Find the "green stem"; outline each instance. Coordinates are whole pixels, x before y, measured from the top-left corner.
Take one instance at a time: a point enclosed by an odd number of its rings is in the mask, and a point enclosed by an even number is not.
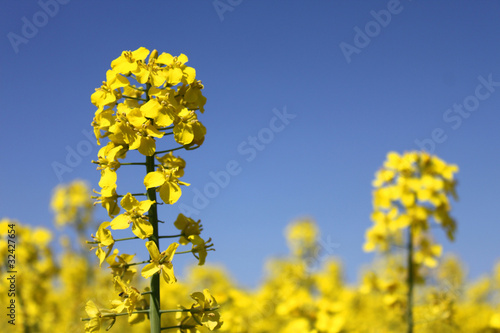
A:
[[[140,238],[136,236],[137,237],[130,237],[126,238],[114,239],[114,242],[125,241],[129,240],[140,239]],[[159,236],[158,239],[165,238],[175,238],[183,236],[181,235],[183,234],[180,234],[176,235]],[[87,241],[86,244],[98,244],[101,242],[97,241]]]
[[[146,163],[142,162],[131,162],[129,163],[120,163],[121,166],[126,165],[146,165]]]
[[[413,310],[412,312],[413,304],[413,294],[414,276],[413,253],[413,239],[412,228],[411,223],[408,229],[408,256],[407,260],[408,272],[408,277],[407,281],[408,285],[408,291],[407,300],[408,298],[407,311],[408,333],[413,333],[413,328],[414,324],[413,319]]]
[[[146,91],[142,88],[134,87],[133,85],[129,85],[130,88],[143,92]]]
[[[146,263],[150,263],[150,260],[147,260],[139,262],[131,263],[125,265],[123,265],[127,267],[129,266],[138,265]]]
[[[180,237],[183,235],[181,234],[177,234],[179,235],[174,235],[160,236],[158,237],[159,239],[164,238],[175,238]]]
[[[165,153],[171,152],[182,149],[184,149],[189,145],[185,145],[175,148],[167,150],[161,151],[156,151],[154,155]]]
[[[123,98],[133,99],[134,100],[147,101],[150,99],[148,98],[146,99],[133,97],[129,96],[122,95]],[[150,89],[148,87],[146,91]]]
[[[188,251],[175,252],[176,255],[182,254],[191,253],[194,251],[192,250],[186,250]]]
[[[149,315],[150,319],[150,333],[160,333],[161,329],[160,299],[160,274],[154,274],[151,278],[150,288],[151,290]],[[149,238],[149,240],[154,242],[158,248],[160,248],[159,243],[158,218],[156,199],[156,192],[154,188],[151,188],[147,190],[148,199],[156,202],[150,208],[148,212],[149,221],[153,227],[153,233]],[[146,156],[146,173],[155,172],[155,161],[154,154],[151,156]],[[149,95],[148,93],[151,86],[148,82],[145,89],[146,103],[149,99]]]
[[[147,193],[132,193],[134,194],[130,194],[133,196],[147,196]],[[126,196],[124,195],[117,195],[118,198]]]
[[[111,314],[107,314],[101,315],[101,318],[111,318],[121,316],[129,315],[128,312],[124,312],[124,313]],[[132,312],[132,314],[149,313],[149,310],[147,309],[145,310],[137,310]],[[81,321],[89,321],[92,319],[90,318],[81,318]]]
[[[221,307],[217,306],[212,308],[194,309],[177,309],[161,310],[160,313],[165,313],[182,312],[189,312],[196,313],[208,311],[214,311],[219,309]]]
[[[173,129],[174,127],[174,125],[171,126],[159,128],[157,129],[160,130],[164,130]]]

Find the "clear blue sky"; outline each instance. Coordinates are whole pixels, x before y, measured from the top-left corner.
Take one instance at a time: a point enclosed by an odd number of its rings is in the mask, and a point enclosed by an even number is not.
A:
[[[223,263],[243,285],[255,285],[262,276],[262,267],[267,256],[287,253],[282,229],[295,218],[310,216],[318,222],[322,239],[336,244],[332,252],[343,260],[348,281],[355,281],[361,264],[371,262],[372,256],[362,252],[365,230],[371,226],[371,180],[390,150],[401,152],[420,149],[418,142],[427,142],[427,148],[448,162],[459,164],[459,202],[453,204],[453,214],[459,225],[455,244],[444,240],[441,230],[435,230],[446,251],[457,253],[468,265],[472,279],[490,271],[495,261],[500,259],[498,206],[500,201],[499,152],[500,88],[499,3],[462,1],[432,3],[423,1],[278,1],[220,0],[216,9],[213,1],[64,1],[68,3],[45,7],[52,15],[47,15],[38,1],[4,1],[1,21],[1,78],[2,115],[1,130],[0,214],[33,225],[51,226],[50,193],[55,185],[78,178],[86,179],[98,190],[99,173],[91,162],[99,148],[92,146],[90,154],[74,164],[71,171],[57,176],[51,165],[55,162],[66,164],[67,149],[88,148],[83,131],[89,131],[95,109],[89,97],[104,79],[111,62],[124,50],[134,50],[141,46],[176,55],[184,52],[204,84],[208,100],[202,120],[208,130],[205,143],[200,150],[180,153],[188,162],[184,179],[192,185],[178,203],[194,207],[195,194],[213,181],[210,174],[224,170],[233,159],[241,171],[193,216],[203,221],[205,236],[212,236],[217,251],[209,254],[208,263]],[[129,180],[144,171],[139,168],[122,176],[119,169],[118,188],[126,192]],[[160,210],[165,220],[171,220],[180,212],[178,205]],[[286,111],[290,116],[285,121],[272,119]],[[258,137],[258,149],[252,148],[252,137]],[[103,209],[98,209],[97,219],[106,218]],[[36,32],[28,26],[37,23]]]

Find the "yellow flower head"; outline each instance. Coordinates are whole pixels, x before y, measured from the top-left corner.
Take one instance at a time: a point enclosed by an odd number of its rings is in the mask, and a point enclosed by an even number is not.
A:
[[[151,258],[151,263],[146,265],[142,270],[141,274],[144,278],[148,278],[159,271],[161,275],[166,283],[171,284],[177,281],[176,276],[175,278],[173,267],[172,260],[177,248],[180,245],[177,243],[173,243],[164,251],[160,253],[154,241],[147,241],[146,246]]]
[[[147,200],[140,202],[128,192],[121,200],[121,205],[126,211],[126,212],[114,218],[111,222],[111,229],[127,229],[131,223],[132,225],[132,231],[138,238],[144,239],[152,235],[153,231],[152,224],[148,221],[148,217],[144,215],[155,201]]]

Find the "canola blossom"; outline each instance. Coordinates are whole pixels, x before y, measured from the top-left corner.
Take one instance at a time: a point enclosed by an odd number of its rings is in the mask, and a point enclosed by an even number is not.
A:
[[[167,285],[176,284],[172,259],[178,247],[191,244],[192,248],[178,253],[192,253],[202,266],[205,262],[208,251],[213,250],[210,237],[207,241],[200,236],[201,228],[196,229],[191,222],[183,226],[180,243],[173,242],[161,253],[161,238],[172,238],[178,235],[160,235],[158,204],[174,205],[182,195],[181,186],[190,186],[179,178],[184,176],[185,161],[171,152],[181,149],[189,150],[201,147],[207,130],[198,118],[198,113],[203,113],[206,100],[202,93],[203,85],[196,77],[195,69],[186,65],[188,59],[186,55],[174,56],[141,47],[134,51],[125,51],[111,62],[111,68],[106,73],[106,80],[91,96],[91,102],[97,107],[92,124],[97,143],[104,146],[98,151],[98,159],[94,162],[101,175],[95,203],[100,203],[106,210],[111,220],[102,223],[90,242],[101,267],[106,261],[111,269],[114,284],[123,299],[112,299],[107,315],[93,303],[87,303],[88,314],[86,332],[98,332],[104,325],[104,319],[111,321],[106,330],[115,325],[117,318],[126,313],[131,324],[143,321],[146,313],[149,319],[151,332],[169,329],[182,331],[197,330],[200,325],[215,329],[223,325],[219,314],[216,323],[205,319],[186,324],[183,318],[179,318],[177,324],[165,328],[163,324],[169,312],[185,313],[185,307],[161,310],[160,295],[168,296],[168,286],[161,287],[160,276]],[[145,188],[145,193],[124,192],[118,187],[119,171],[130,166],[146,166],[146,173],[139,177]],[[119,242],[136,239],[143,239],[151,260],[143,262],[133,262],[133,256],[125,253],[119,255]],[[137,283],[134,278],[137,271],[134,265],[143,265],[140,276],[151,281],[148,290],[142,291],[131,283]],[[116,230],[131,230],[135,237],[117,238],[111,233]],[[144,156],[143,160],[128,161],[135,151]],[[171,229],[178,228],[179,223],[175,221]],[[218,310],[218,306],[212,310],[211,317]]]

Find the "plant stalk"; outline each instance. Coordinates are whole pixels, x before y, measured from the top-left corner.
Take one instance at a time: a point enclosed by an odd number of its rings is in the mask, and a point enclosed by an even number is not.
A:
[[[161,333],[160,297],[160,274],[154,274],[151,278],[150,288],[151,288],[149,316],[150,318],[150,333]],[[154,241],[158,249],[160,249],[159,242],[158,221],[158,217],[156,199],[156,192],[154,187],[147,190],[147,198],[155,202],[150,208],[148,212],[149,221],[153,227],[153,233],[149,238],[150,241]],[[155,160],[154,155],[150,156],[146,156],[146,171],[147,173],[155,171]],[[147,83],[145,91],[146,103],[149,99],[148,93],[151,85]]]
[[[407,281],[408,285],[407,306],[407,318],[408,328],[407,333],[413,333],[413,328],[414,324],[413,319],[413,294],[414,276],[413,253],[413,245],[412,224],[408,228],[408,256],[407,260],[408,272],[408,276]]]

